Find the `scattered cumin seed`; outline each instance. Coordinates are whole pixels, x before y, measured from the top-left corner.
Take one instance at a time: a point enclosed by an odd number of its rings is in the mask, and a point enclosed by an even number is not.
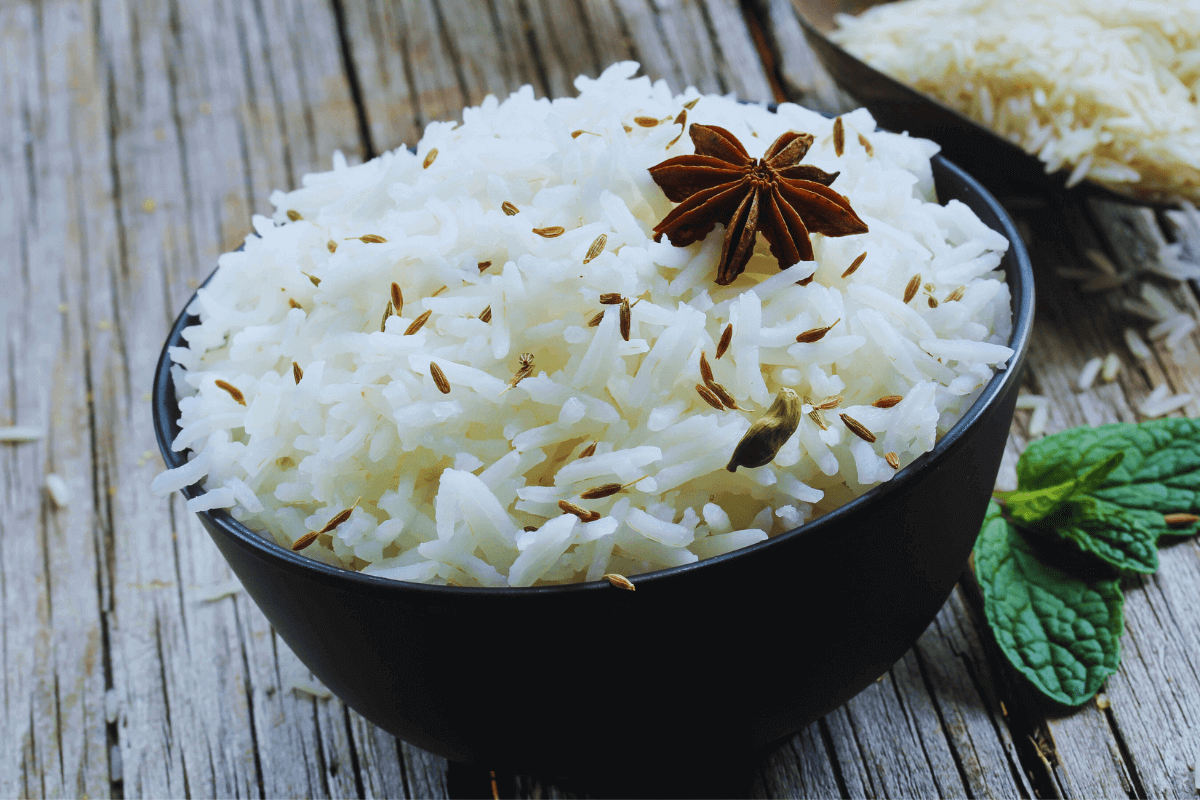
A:
[[[724,330],[716,348],[715,354],[715,358],[719,360],[729,347],[733,334],[732,324],[730,322]]]
[[[595,452],[598,442],[593,441],[581,451],[577,458],[587,458],[592,456]]]
[[[533,233],[544,238],[555,238],[565,233],[565,228],[561,226],[551,226],[544,228],[536,228],[532,230]]]
[[[485,323],[490,323],[492,318],[492,312],[491,307],[489,304],[479,316],[480,320]]]
[[[1200,517],[1194,514],[1184,513],[1172,513],[1168,514],[1164,514],[1164,523],[1169,527],[1183,527],[1191,524],[1200,521]]]
[[[360,496],[351,507],[335,515],[320,531],[316,532],[318,535],[330,532],[349,519],[353,511],[361,500]]]
[[[523,530],[526,532],[533,532],[539,530],[538,526],[533,526],[529,525],[531,526],[524,526]]]
[[[685,107],[674,119],[672,124],[676,124],[685,125],[687,117],[687,110]]]
[[[297,302],[294,298],[289,298],[289,307],[297,309],[302,309],[301,304]]]
[[[607,241],[607,234],[601,234],[592,243],[582,263],[586,264],[600,255],[605,249]]]
[[[814,408],[825,410],[829,410],[837,407],[843,401],[843,397],[839,395],[826,399],[819,404],[815,404]]]
[[[809,417],[823,430],[828,430],[827,425],[819,409],[815,407],[809,413]]]
[[[435,361],[430,361],[430,375],[440,392],[444,394],[449,394],[452,389],[444,373],[440,367]]]
[[[576,139],[583,134],[587,134],[600,137],[600,134],[595,133],[587,130],[579,129],[571,133],[571,138]]]
[[[293,361],[292,367],[294,380],[296,384],[300,383],[303,377],[303,370],[297,362]]]
[[[297,211],[290,209],[286,213],[289,220],[293,221],[298,221],[303,219],[302,215]]]
[[[898,470],[900,467],[900,463],[898,455],[894,452],[887,452],[884,457],[887,462],[894,470]]]
[[[423,162],[423,168],[428,169],[433,164],[437,157],[439,152],[437,148],[432,148],[426,156]]]
[[[380,332],[385,332],[387,319],[394,313],[394,307],[392,301],[389,300],[385,309],[380,325]]]
[[[639,116],[634,119],[634,121],[637,125],[648,128],[657,126],[659,124],[659,120],[655,118],[646,116]]]
[[[629,579],[622,575],[615,573],[609,573],[602,576],[602,580],[606,580],[613,586],[630,591],[635,591],[636,587]]]
[[[690,110],[694,108],[701,98],[697,97],[683,105],[684,109]]]
[[[712,369],[707,360],[706,353],[702,350],[699,362],[699,368],[701,376],[705,385],[711,387],[714,380]]]
[[[935,288],[935,284],[928,282],[923,285],[924,290],[927,292],[933,292]]]
[[[306,548],[316,541],[319,534],[316,532],[308,532],[295,541],[291,548],[295,553]]]
[[[366,234],[359,237],[349,237],[352,238],[356,238],[365,243],[387,243],[386,238],[376,234]]]
[[[906,304],[912,300],[920,287],[921,277],[919,273],[911,278],[906,287],[903,298],[903,302]]]
[[[321,280],[315,276],[307,273],[303,273],[310,281],[313,285],[319,287]]]
[[[332,253],[336,252],[337,247],[337,243],[332,239],[327,242],[327,248],[331,254]]]
[[[695,384],[695,390],[704,401],[717,410],[725,410],[724,406],[720,399],[709,389],[702,384]]]
[[[834,119],[832,137],[833,135],[833,143],[836,156],[840,157],[843,156],[845,139],[844,124],[840,116]]]
[[[605,312],[602,310],[589,320],[588,327],[596,327],[600,324],[603,319]]]
[[[513,216],[519,213],[519,209],[515,205],[508,201],[503,201],[501,208],[506,215]]]
[[[633,129],[630,126],[622,124],[624,125],[622,126],[626,133],[631,133]]]
[[[431,315],[432,310],[427,310],[415,319],[408,327],[405,331],[403,335],[412,335],[419,331],[426,323]]]
[[[448,288],[446,285],[443,285],[433,293],[430,297],[437,297]]]
[[[859,255],[842,274],[841,278],[846,278],[853,274],[861,265],[868,254],[865,251]]]
[[[871,143],[863,134],[859,133],[858,136],[858,142],[862,145],[868,156],[874,156],[874,149]]]
[[[534,366],[534,357],[532,353],[522,353],[519,358],[519,369],[509,383],[509,389],[513,388],[532,373]]]
[[[615,305],[621,303],[624,299],[623,295],[615,292],[609,293],[601,293],[599,301],[602,305]]]
[[[878,398],[872,405],[875,407],[883,409],[890,408],[896,405],[904,399],[903,396],[897,395],[889,395]]]
[[[938,302],[934,296],[930,295],[927,298],[927,302],[928,306],[932,309],[938,307]]]
[[[708,386],[711,390],[721,401],[723,405],[731,410],[740,410],[740,408],[730,393],[720,384],[714,381]]]
[[[945,298],[944,302],[960,301],[965,293],[966,286],[961,285],[955,289]]]
[[[477,267],[480,273],[481,273],[488,269],[492,265],[492,261],[482,261],[478,262]]]
[[[687,124],[687,109],[685,108],[677,115],[672,124],[679,124],[681,128],[680,132],[663,148],[668,150],[680,140],[686,130]]]
[[[594,487],[586,490],[580,493],[580,498],[584,500],[601,499],[608,497],[621,491],[625,487],[621,484],[617,483],[610,483]]]
[[[797,343],[812,343],[820,340],[840,321],[840,317],[834,322],[827,326],[810,329],[803,332],[796,337]]]
[[[627,298],[622,300],[620,308],[620,330],[623,340],[627,342],[630,340],[631,328],[631,308]]]
[[[796,285],[801,286],[806,286],[810,284],[815,278],[815,271],[813,274],[796,282]]]
[[[221,379],[215,379],[215,385],[228,393],[235,401],[243,406],[247,406],[243,393],[231,384]]]
[[[403,305],[404,303],[402,291],[400,287],[396,282],[392,282],[390,288],[390,295],[396,316],[402,316]]]
[[[601,514],[597,512],[588,510],[566,500],[560,500],[557,505],[563,512],[575,515],[583,522],[592,522],[601,518]]]
[[[875,442],[877,437],[868,429],[859,422],[848,415],[843,413],[839,416],[848,429],[858,437],[869,443]]]

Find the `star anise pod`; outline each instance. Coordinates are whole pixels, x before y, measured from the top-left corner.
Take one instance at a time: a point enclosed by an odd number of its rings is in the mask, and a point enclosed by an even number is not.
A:
[[[811,134],[790,131],[777,138],[761,159],[751,158],[738,139],[722,127],[693,124],[689,130],[696,154],[673,157],[648,170],[669,199],[680,204],[654,228],[656,242],[665,234],[673,245],[683,247],[705,238],[719,222],[727,225],[715,282],[727,286],[743,272],[753,250],[757,232],[762,231],[781,270],[814,258],[809,235],[812,231],[835,237],[868,232],[868,227],[855,213],[846,198],[828,187],[840,173],[827,173],[811,165],[799,164],[815,140]]]

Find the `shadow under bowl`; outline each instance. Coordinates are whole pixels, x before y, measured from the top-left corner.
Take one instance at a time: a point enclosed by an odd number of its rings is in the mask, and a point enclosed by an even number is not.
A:
[[[933,172],[940,202],[958,198],[1012,243],[1002,263],[1012,295],[1014,355],[1007,370],[997,373],[962,419],[925,455],[858,499],[798,529],[723,556],[635,577],[636,591],[618,589],[605,582],[534,588],[462,588],[397,582],[328,566],[304,557],[245,527],[224,511],[200,512],[201,521],[241,582],[283,639],[324,684],[366,719],[414,745],[458,761],[556,775],[651,774],[689,764],[725,764],[796,732],[848,700],[892,667],[933,620],[955,585],[979,530],[1009,432],[1033,319],[1034,287],[1029,260],[1010,218],[979,183],[942,157],[934,158]],[[166,347],[181,345],[183,329],[197,320],[183,312],[170,333],[155,375],[153,411],[158,442],[168,468],[182,465],[188,454],[171,450],[179,415]],[[189,499],[203,490],[196,484],[182,491]]]
[[[871,112],[880,128],[933,140],[942,147],[942,153],[998,194],[1035,195],[1065,190],[1070,171],[1066,169],[1047,174],[1044,163],[1012,142],[939,100],[915,89],[870,66],[827,37],[838,27],[835,21],[836,14],[856,15],[890,0],[791,0],[808,44],[837,85]],[[1074,191],[1103,199],[1163,208],[1175,207],[1176,203],[1169,198],[1144,196],[1121,192],[1086,179],[1074,187]]]

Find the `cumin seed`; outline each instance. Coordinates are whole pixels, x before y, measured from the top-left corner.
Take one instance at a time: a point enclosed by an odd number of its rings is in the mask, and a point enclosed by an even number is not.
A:
[[[380,325],[380,332],[385,332],[387,319],[393,314],[394,310],[393,304],[391,300],[389,300],[385,309]]]
[[[480,320],[485,323],[490,323],[492,316],[492,312],[491,307],[489,304],[479,316]]]
[[[933,309],[938,307],[938,302],[934,296],[930,295],[927,298],[927,303],[930,308]]]
[[[582,263],[587,264],[592,260],[599,256],[605,249],[607,241],[607,234],[601,234],[592,243]]]
[[[509,389],[513,388],[532,373],[534,366],[534,357],[532,353],[522,353],[519,358],[519,369],[509,383]]]
[[[231,384],[221,379],[215,379],[215,385],[225,391],[238,403],[243,406],[247,406],[243,393]]]
[[[703,400],[715,409],[721,411],[725,410],[723,403],[712,391],[702,384],[695,384],[695,390]]]
[[[599,300],[600,304],[605,305],[615,305],[621,303],[624,299],[623,295],[615,292],[609,293],[601,293]]]
[[[321,280],[315,276],[307,273],[303,273],[310,281],[313,285],[319,287]]]
[[[402,290],[396,282],[392,282],[390,288],[390,295],[394,310],[396,316],[402,316],[403,304],[404,304]]]
[[[898,455],[894,452],[887,452],[884,457],[887,462],[894,470],[898,470],[900,467],[900,463]]]
[[[437,297],[448,288],[446,285],[443,285],[433,293],[430,297]]]
[[[387,243],[386,238],[376,234],[366,234],[359,237],[350,237],[352,238],[356,238],[365,243]]]
[[[588,510],[566,500],[560,500],[557,505],[563,512],[575,515],[583,522],[592,522],[601,518],[601,514],[597,512]]]
[[[303,378],[303,370],[297,362],[293,361],[292,367],[293,369],[293,375],[295,383],[299,384]]]
[[[600,324],[603,319],[605,312],[602,310],[588,321],[588,327],[596,327]]]
[[[683,105],[683,108],[690,110],[694,108],[701,98],[697,97]]]
[[[811,343],[819,341],[840,321],[840,317],[834,322],[827,326],[807,330],[798,335],[796,338],[797,343]]]
[[[289,298],[289,307],[296,309],[302,309],[302,306],[293,298]]]
[[[707,360],[706,353],[702,350],[699,362],[699,368],[701,376],[705,385],[711,387],[714,380],[712,369]]]
[[[580,498],[584,500],[601,499],[611,496],[621,491],[625,487],[621,484],[617,483],[610,483],[594,487],[586,490],[580,493]]]
[[[635,591],[636,587],[629,579],[622,575],[615,573],[604,574],[601,579],[606,580],[613,586],[630,591]]]
[[[440,367],[436,362],[430,361],[430,375],[440,392],[444,394],[449,394],[452,389],[444,373]]]
[[[598,442],[593,441],[581,451],[577,458],[587,458],[592,456],[595,452]]]
[[[488,269],[492,265],[492,261],[481,261],[477,263],[477,267],[480,273],[481,273]]]
[[[729,347],[733,334],[732,324],[730,322],[724,330],[716,348],[715,354],[715,358],[719,360]]]
[[[836,156],[841,157],[844,151],[845,136],[844,129],[844,124],[840,116],[834,120],[832,133],[833,139],[833,143]]]
[[[539,530],[538,526],[533,526],[529,525],[531,526],[524,526],[523,530],[526,532],[533,532]]]
[[[501,208],[504,213],[509,216],[513,216],[519,213],[519,209],[515,205],[508,201],[503,201]]]
[[[966,286],[961,285],[955,289],[945,298],[944,302],[960,301],[965,293]]]
[[[437,148],[432,148],[426,156],[423,162],[423,168],[428,169],[433,164],[437,157],[439,152]]]
[[[829,410],[837,407],[843,401],[843,397],[839,395],[829,398],[814,406],[815,408],[823,410]]]
[[[719,398],[725,407],[731,410],[740,410],[740,408],[735,400],[725,387],[715,381],[708,386],[714,394]]]
[[[911,278],[905,289],[903,297],[903,302],[907,304],[909,302],[914,298],[919,288],[920,288],[921,278],[920,274],[918,273]]]
[[[623,340],[627,342],[630,340],[631,328],[631,308],[627,298],[622,300],[620,308],[620,330]]]
[[[841,278],[846,278],[853,274],[865,260],[867,254],[865,251],[859,255],[842,274]]]
[[[1172,513],[1168,514],[1164,514],[1164,523],[1169,527],[1183,527],[1191,524],[1200,521],[1200,517],[1194,514],[1184,513]]]
[[[298,221],[303,219],[302,215],[297,211],[290,209],[285,213],[290,221]]]
[[[316,532],[308,532],[295,541],[291,548],[295,553],[306,548],[316,541],[319,534]]]
[[[408,327],[405,331],[403,335],[412,335],[419,331],[426,323],[431,315],[432,310],[427,310],[415,319]]]
[[[848,415],[843,413],[839,416],[848,429],[857,436],[867,442],[872,443],[876,441],[876,437],[871,431]]]
[[[532,230],[533,233],[544,238],[555,238],[562,235],[565,231],[565,228],[561,226],[552,226],[544,228],[536,228]]]
[[[634,121],[637,125],[648,128],[657,126],[659,124],[659,120],[653,117],[639,116],[634,118]]]
[[[903,396],[897,395],[888,395],[878,399],[872,404],[874,407],[883,409],[890,408],[896,405],[904,399]]]
[[[321,530],[315,533],[318,535],[330,532],[349,519],[353,511],[361,500],[360,496],[351,507],[335,515]]]
[[[337,248],[337,243],[332,239],[327,242],[327,248],[330,253],[335,253]]]
[[[863,134],[859,133],[858,136],[858,140],[866,152],[868,156],[874,156],[874,148],[870,142]]]

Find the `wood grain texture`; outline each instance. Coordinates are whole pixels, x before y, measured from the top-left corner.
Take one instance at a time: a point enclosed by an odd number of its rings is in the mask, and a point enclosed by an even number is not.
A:
[[[304,173],[327,169],[335,149],[353,162],[418,139],[428,122],[460,118],[461,107],[530,84],[538,96],[573,94],[573,78],[631,58],[653,79],[754,100],[795,99],[825,111],[844,110],[846,101],[808,54],[786,0],[421,0],[307,3],[302,0],[21,0],[0,5],[0,125],[0,278],[0,423],[42,427],[44,439],[0,446],[0,733],[0,796],[439,797],[492,794],[526,797],[583,797],[602,788],[508,773],[502,765],[462,767],[398,741],[339,703],[293,689],[312,678],[237,584],[214,546],[179,498],[153,498],[147,486],[161,467],[149,422],[150,378],[169,324],[221,253],[239,246],[255,213],[269,213],[271,190],[296,186]],[[1200,544],[1186,539],[1162,550],[1159,573],[1127,584],[1123,668],[1106,684],[1101,701],[1073,710],[1049,707],[1005,664],[980,613],[978,589],[968,575],[915,646],[877,684],[751,764],[713,764],[707,791],[750,796],[1194,797],[1200,741]],[[1125,270],[1151,265],[1164,238],[1191,235],[1145,209],[1066,195],[1006,199],[1030,230],[1039,283],[1039,309],[1025,391],[1053,397],[1048,430],[1138,418],[1138,403],[1159,384],[1200,398],[1200,336],[1193,334],[1170,351],[1158,340],[1144,363],[1127,351],[1120,331],[1149,325],[1116,308],[1113,298],[1147,280],[1165,289],[1179,309],[1200,318],[1195,288],[1141,274],[1116,293],[1084,293],[1055,269],[1088,267],[1085,251],[1097,248]],[[1080,391],[1075,379],[1086,360],[1110,352],[1123,361],[1117,380]],[[999,483],[1011,485],[1016,457],[1029,439],[1029,412],[1018,412]],[[60,509],[43,489],[49,472],[65,478],[72,501]],[[1188,240],[1184,251],[1200,257],[1200,240]]]

